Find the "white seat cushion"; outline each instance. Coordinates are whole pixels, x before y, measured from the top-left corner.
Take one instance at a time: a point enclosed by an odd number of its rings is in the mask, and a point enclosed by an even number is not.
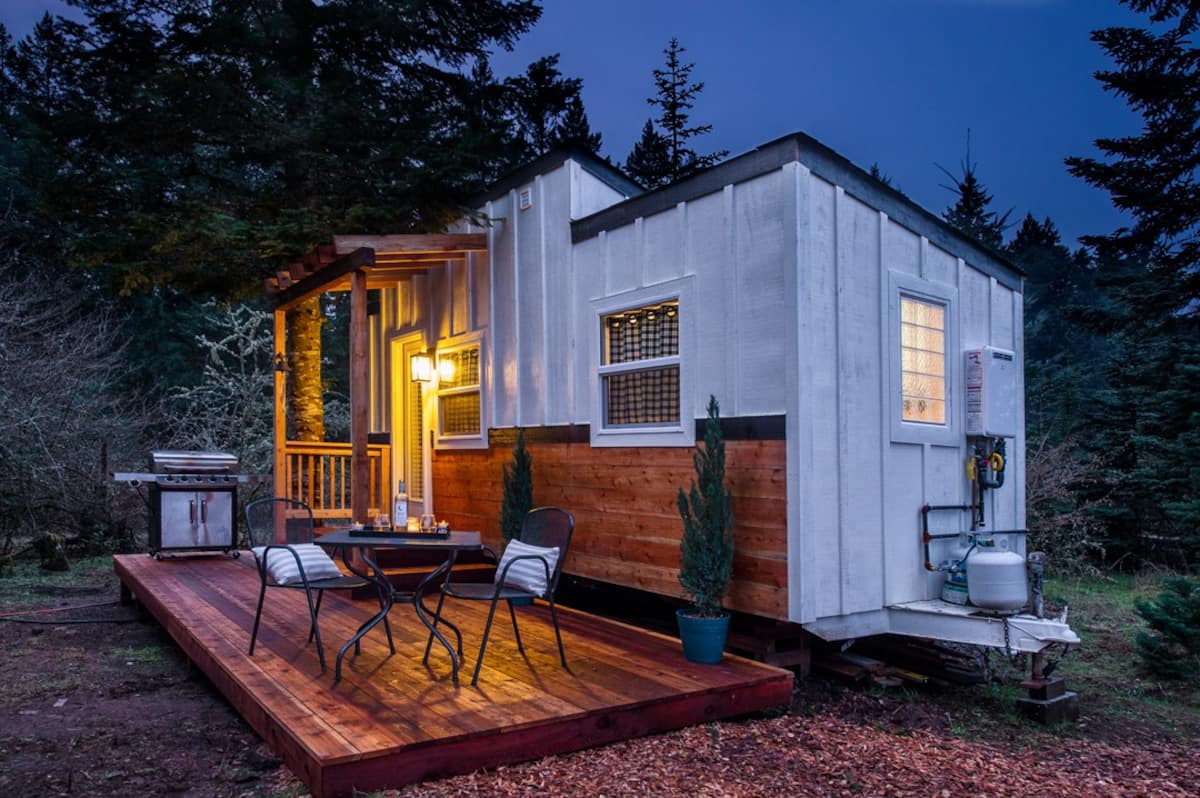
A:
[[[290,551],[279,548],[272,548],[267,559],[267,569],[275,583],[283,585],[301,583],[302,579],[296,559],[291,552],[295,552],[303,565],[304,574],[308,581],[312,581],[343,576],[342,572],[324,550],[315,544],[294,544],[287,546]],[[262,546],[251,549],[260,562],[267,547]]]
[[[504,580],[505,585],[527,591],[543,598],[547,589],[547,572],[553,574],[559,554],[558,547],[542,547],[526,544],[514,539],[507,544],[496,573],[496,581],[500,579],[506,564],[518,557],[533,555],[541,559],[519,560],[510,567]],[[543,568],[542,560],[547,565]]]

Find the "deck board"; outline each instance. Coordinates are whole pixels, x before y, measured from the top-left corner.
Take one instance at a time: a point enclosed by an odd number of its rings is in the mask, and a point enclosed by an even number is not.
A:
[[[397,654],[390,656],[382,626],[366,635],[359,657],[346,656],[341,684],[331,684],[337,649],[374,610],[371,602],[354,602],[339,594],[326,595],[319,619],[330,672],[322,676],[315,646],[307,644],[308,611],[301,591],[268,590],[255,656],[246,655],[258,594],[258,577],[249,557],[183,556],[157,561],[144,555],[117,555],[113,564],[122,582],[318,798],[384,788],[569,751],[785,704],[791,699],[792,673],[728,655],[718,666],[687,663],[676,639],[561,607],[559,614],[570,670],[561,667],[546,605],[517,609],[526,654],[518,652],[506,612],[498,610],[478,688],[468,684],[486,617],[486,603],[447,600],[444,614],[460,626],[465,639],[460,688],[453,685],[447,654],[436,642],[427,667],[421,663],[428,632],[408,606],[398,605],[389,613]]]

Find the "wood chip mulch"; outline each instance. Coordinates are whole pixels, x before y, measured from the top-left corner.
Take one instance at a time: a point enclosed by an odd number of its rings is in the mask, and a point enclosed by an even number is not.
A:
[[[699,798],[769,796],[813,797],[884,796],[931,798],[982,798],[1172,796],[1200,796],[1200,744],[1195,741],[1115,746],[1107,743],[1041,735],[1039,747],[1014,747],[996,743],[963,740],[944,732],[901,729],[822,714],[714,724],[408,787],[386,794],[408,798],[457,798],[463,796],[589,796],[593,798],[648,796]]]

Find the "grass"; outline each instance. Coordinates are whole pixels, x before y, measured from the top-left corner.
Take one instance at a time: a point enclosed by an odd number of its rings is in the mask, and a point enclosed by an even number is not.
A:
[[[79,593],[93,593],[99,591],[110,590],[115,598],[117,582],[111,555],[102,555],[71,560],[71,570],[60,572],[43,571],[35,561],[16,561],[0,578],[0,611],[14,610],[46,603],[48,595],[61,599],[64,594]]]
[[[1138,599],[1154,599],[1161,590],[1161,576],[1111,576],[1101,580],[1063,580],[1047,584],[1047,598],[1057,605],[1070,605],[1069,621],[1082,639],[1082,645],[1064,660],[1059,672],[1066,677],[1069,687],[1080,692],[1081,712],[1087,720],[1111,723],[1137,724],[1169,736],[1195,734],[1200,727],[1200,673],[1189,683],[1160,680],[1142,669],[1135,648],[1135,635],[1147,627],[1133,610]]]

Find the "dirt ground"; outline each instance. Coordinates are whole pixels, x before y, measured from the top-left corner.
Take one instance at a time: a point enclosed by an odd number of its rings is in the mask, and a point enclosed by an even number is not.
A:
[[[981,723],[981,737],[962,727],[980,713],[1003,713],[981,687],[961,688],[958,697],[911,691],[870,692],[812,677],[799,687],[791,711],[721,723],[410,787],[392,794],[404,796],[820,796],[1119,796],[1194,796],[1200,794],[1200,728],[1194,726],[1176,731],[1087,718],[1068,730],[1045,731],[1015,722]],[[43,588],[33,602],[20,607],[58,610],[14,615],[10,605],[0,613],[0,795],[141,796],[299,796],[307,793],[198,671],[193,670],[165,632],[133,608],[116,604],[116,579],[89,586]]]

